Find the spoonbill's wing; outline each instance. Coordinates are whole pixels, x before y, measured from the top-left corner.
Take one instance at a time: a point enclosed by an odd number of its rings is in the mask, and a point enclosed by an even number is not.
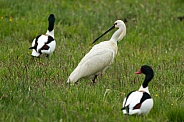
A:
[[[87,76],[94,75],[102,71],[109,66],[112,62],[114,58],[114,55],[112,51],[108,49],[99,49],[91,51],[81,60],[81,61],[78,65],[77,67],[81,70],[79,70],[82,76],[80,77],[85,77]]]

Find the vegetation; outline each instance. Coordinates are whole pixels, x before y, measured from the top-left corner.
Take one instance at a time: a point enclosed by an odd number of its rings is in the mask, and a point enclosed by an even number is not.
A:
[[[150,1],[142,0],[93,0],[89,1],[85,0],[56,0],[52,1],[42,0],[34,0],[30,1],[26,0],[0,0],[0,43],[1,47],[0,52],[0,121],[42,121],[46,122],[50,121],[91,122],[118,122],[122,121],[131,122],[179,122],[184,121],[183,113],[184,107],[184,89],[184,33],[183,29],[184,25],[184,20],[177,18],[184,16],[184,0],[148,0]],[[117,18],[126,21],[127,33],[124,39],[118,43],[119,50],[114,62],[101,77],[98,77],[98,82],[94,85],[87,79],[81,79],[77,85],[71,86],[66,83],[67,78],[77,65],[81,59],[90,49],[93,45],[90,43],[112,25]],[[124,116],[121,110],[123,99],[128,92],[139,88],[144,78],[144,75],[135,75],[134,72],[138,70],[145,64],[152,66],[155,72],[155,76],[149,85],[150,92],[154,100],[154,107],[148,115],[144,116]],[[48,58],[44,56],[37,58],[30,57],[31,50],[28,49],[31,45],[32,40],[39,34],[46,32],[48,24],[47,18],[51,12],[56,16],[55,29],[55,36],[57,44],[56,50],[52,56]],[[108,40],[114,32],[111,32],[98,41]]]

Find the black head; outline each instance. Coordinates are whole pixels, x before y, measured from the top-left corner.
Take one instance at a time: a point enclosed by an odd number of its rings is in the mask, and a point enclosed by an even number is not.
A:
[[[141,66],[141,70],[143,74],[147,75],[151,74],[149,75],[154,74],[153,70],[150,66],[146,65],[142,65],[144,66]]]
[[[145,78],[144,83],[143,81],[143,86],[144,88],[148,86],[148,84],[154,76],[154,74],[153,70],[150,66],[146,65],[145,65],[141,66],[141,67],[140,71],[136,72],[136,74],[142,74],[142,73],[146,75]]]
[[[154,75],[153,69],[149,66],[148,65],[145,65],[141,66],[141,67],[140,71],[136,72],[136,74],[141,74],[142,73],[146,75]]]
[[[48,19],[49,22],[55,22],[55,19],[54,14],[50,14],[49,18]]]

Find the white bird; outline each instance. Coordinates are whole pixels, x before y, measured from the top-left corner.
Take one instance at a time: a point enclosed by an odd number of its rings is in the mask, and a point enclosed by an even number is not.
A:
[[[46,33],[46,34],[39,35],[34,39],[32,43],[32,47],[28,48],[31,49],[32,49],[32,54],[30,54],[34,57],[39,57],[42,53],[47,55],[47,57],[55,50],[56,44],[54,37],[54,26],[55,18],[53,14],[50,14],[49,18],[48,19],[49,23],[47,32]]]
[[[123,21],[122,20],[118,20],[113,24],[114,25],[110,28],[93,42],[94,43],[104,35],[114,28],[118,28],[118,30],[114,33],[109,41],[105,41],[95,45],[92,48],[83,58],[78,65],[70,75],[67,81],[67,83],[73,83],[77,82],[80,78],[84,78],[86,77],[90,79],[95,83],[95,80],[99,74],[102,74],[109,66],[113,61],[117,53],[118,48],[117,46],[117,42],[123,39],[123,38],[126,34],[126,27]]]
[[[154,77],[154,73],[151,67],[146,65],[143,65],[138,73],[137,71],[136,74],[141,74],[141,73],[145,74],[145,78],[144,81],[138,91],[134,91],[130,92],[124,100],[123,103],[123,108],[120,110],[122,110],[124,114],[133,115],[139,115],[143,114],[141,115],[147,114],[149,113],[153,106],[153,100],[151,96],[150,95],[148,88],[148,84],[152,79]]]

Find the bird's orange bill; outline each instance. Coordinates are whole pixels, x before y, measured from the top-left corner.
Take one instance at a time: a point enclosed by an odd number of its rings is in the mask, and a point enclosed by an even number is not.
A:
[[[94,40],[92,44],[93,44],[102,37],[110,31],[115,28],[115,25],[114,25],[110,28],[100,36]]]

